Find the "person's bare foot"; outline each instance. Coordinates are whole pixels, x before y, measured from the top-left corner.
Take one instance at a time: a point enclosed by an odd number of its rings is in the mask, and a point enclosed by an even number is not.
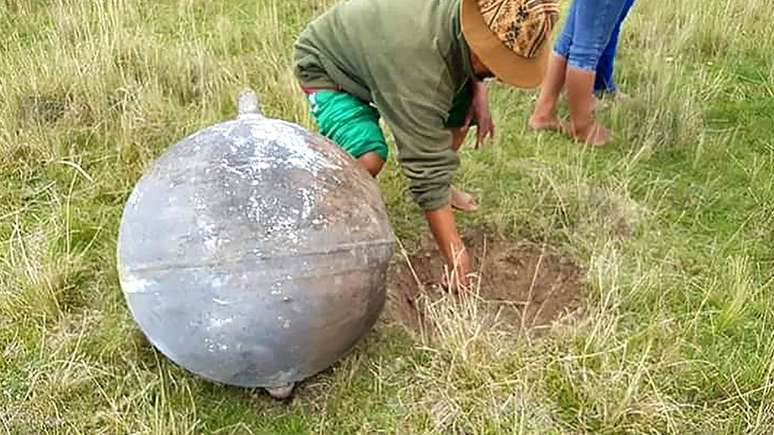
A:
[[[548,116],[532,115],[528,121],[528,125],[532,131],[564,131],[564,126],[562,122],[559,118],[554,115]]]
[[[608,143],[610,139],[610,135],[607,129],[597,122],[592,122],[592,123],[580,128],[575,126],[567,133],[575,140],[594,146],[602,146]]]
[[[465,212],[473,212],[478,210],[478,206],[473,196],[452,186],[451,189],[451,206],[455,209]]]

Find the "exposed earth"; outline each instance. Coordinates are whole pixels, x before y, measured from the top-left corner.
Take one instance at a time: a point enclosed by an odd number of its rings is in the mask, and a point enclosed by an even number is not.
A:
[[[465,293],[459,293],[458,297],[474,297],[477,302],[482,322],[493,324],[500,328],[537,330],[568,314],[576,312],[581,305],[583,287],[581,269],[573,262],[551,247],[524,241],[513,241],[490,235],[481,230],[472,230],[462,235],[467,247],[471,253],[479,283]],[[416,332],[430,332],[434,328],[427,307],[448,295],[447,291],[437,284],[444,273],[444,264],[430,235],[420,242],[418,248],[406,256],[398,252],[390,268],[387,281],[388,297],[385,319],[388,323],[397,322]]]

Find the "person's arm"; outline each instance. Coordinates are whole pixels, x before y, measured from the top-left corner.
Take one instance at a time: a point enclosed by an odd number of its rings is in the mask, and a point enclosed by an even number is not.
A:
[[[452,147],[452,133],[443,124],[450,108],[451,102],[440,101],[432,95],[401,94],[376,93],[376,103],[395,137],[402,172],[407,176],[411,193],[415,202],[423,211],[440,250],[451,272],[456,269],[460,278],[466,277],[470,272],[470,261],[458,232],[450,203],[450,186],[455,171],[459,165],[459,157]],[[464,279],[457,280],[465,283]]]
[[[469,285],[468,278],[472,270],[469,256],[463,242],[460,237],[457,229],[452,208],[448,205],[433,211],[426,211],[425,215],[431,230],[438,245],[449,267],[449,274],[453,281],[447,284],[453,287],[459,287],[459,283],[465,286]]]

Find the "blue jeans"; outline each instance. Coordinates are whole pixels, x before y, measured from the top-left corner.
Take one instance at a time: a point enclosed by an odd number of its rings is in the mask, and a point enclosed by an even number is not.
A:
[[[635,0],[626,0],[624,4],[624,8],[613,31],[609,42],[599,61],[596,71],[596,76],[594,90],[595,93],[602,92],[614,93],[618,91],[614,78],[614,67],[621,27],[629,12],[633,5]]]
[[[574,0],[572,4],[561,34],[554,47],[556,54],[566,59],[571,67],[595,72],[603,53],[606,49],[623,10],[626,0]]]

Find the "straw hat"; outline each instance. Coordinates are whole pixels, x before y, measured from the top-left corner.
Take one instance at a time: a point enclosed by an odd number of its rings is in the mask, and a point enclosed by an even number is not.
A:
[[[551,35],[559,14],[559,2],[555,0],[461,0],[461,20],[463,34],[468,44],[484,65],[486,65],[498,79],[510,85],[522,88],[533,88],[539,86],[543,79],[551,51],[550,47]]]

